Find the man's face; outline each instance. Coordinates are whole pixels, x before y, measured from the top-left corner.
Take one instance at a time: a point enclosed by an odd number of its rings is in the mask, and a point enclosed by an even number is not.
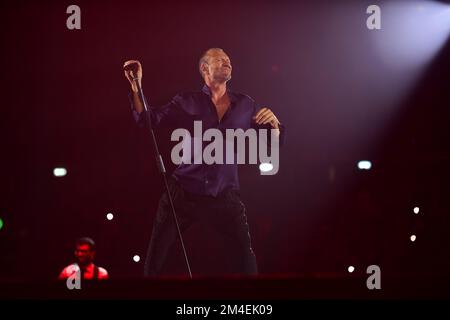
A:
[[[92,252],[88,244],[80,244],[82,245],[77,245],[75,251],[75,257],[77,261],[78,264],[83,265],[87,265],[93,262],[94,254],[93,250]]]
[[[208,53],[207,59],[208,63],[209,64],[205,65],[206,69],[206,76],[209,76],[211,80],[221,82],[225,82],[231,79],[231,75],[232,69],[230,58],[222,51],[215,50]]]

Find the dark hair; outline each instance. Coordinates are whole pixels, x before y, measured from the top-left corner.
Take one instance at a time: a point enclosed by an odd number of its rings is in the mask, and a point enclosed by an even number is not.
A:
[[[83,245],[89,245],[91,251],[95,251],[95,244],[94,240],[88,237],[83,237],[76,240],[76,246]]]

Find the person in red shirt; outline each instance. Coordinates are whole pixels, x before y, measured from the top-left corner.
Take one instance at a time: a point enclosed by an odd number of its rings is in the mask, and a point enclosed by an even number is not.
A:
[[[71,276],[75,273],[81,275],[82,280],[97,280],[108,279],[108,273],[106,269],[99,267],[94,264],[95,250],[95,243],[92,239],[87,237],[84,237],[77,240],[76,242],[74,255],[75,255],[76,262],[64,268],[60,274],[58,279],[66,279]]]

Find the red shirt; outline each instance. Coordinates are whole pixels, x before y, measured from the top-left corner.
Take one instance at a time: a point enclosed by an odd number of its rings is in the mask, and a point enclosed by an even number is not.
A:
[[[63,269],[59,276],[59,279],[66,279],[76,273],[81,274],[79,273],[80,269],[78,265],[78,264],[75,263],[68,266]],[[94,278],[94,275],[95,265],[92,263],[85,268],[84,275],[83,279],[90,279],[90,280]],[[100,280],[104,279],[108,279],[108,274],[107,270],[101,267],[98,267],[98,279]]]

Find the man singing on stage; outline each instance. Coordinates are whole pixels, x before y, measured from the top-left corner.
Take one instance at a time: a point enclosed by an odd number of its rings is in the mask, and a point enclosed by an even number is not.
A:
[[[240,201],[237,164],[199,163],[191,162],[180,164],[174,171],[169,181],[169,189],[172,196],[181,232],[185,231],[193,222],[200,221],[209,223],[225,240],[230,250],[229,258],[231,273],[252,275],[257,274],[257,263],[251,244],[244,204]],[[178,94],[165,106],[158,108],[149,107],[151,123],[155,128],[164,118],[169,118],[179,127],[192,131],[194,121],[200,121],[204,130],[214,128],[219,130],[259,128],[274,129],[276,137],[283,141],[284,129],[273,112],[267,108],[258,108],[253,99],[243,94],[236,93],[227,89],[227,82],[231,79],[232,67],[230,59],[221,48],[210,48],[199,59],[199,70],[205,83],[201,91]],[[172,214],[168,196],[165,192],[160,200],[145,264],[145,275],[160,275],[170,248],[177,238],[177,230]],[[129,60],[124,63],[125,74],[131,85],[132,92],[131,97],[133,115],[139,125],[145,126],[147,117],[143,103],[139,96],[137,83],[142,84],[142,67],[139,61]],[[129,68],[133,64],[135,68]]]

